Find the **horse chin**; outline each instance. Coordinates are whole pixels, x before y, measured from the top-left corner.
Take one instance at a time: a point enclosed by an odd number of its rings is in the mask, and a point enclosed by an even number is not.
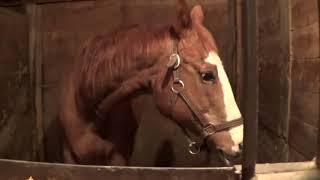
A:
[[[231,166],[235,164],[241,164],[242,154],[241,152],[236,152],[232,151],[232,148],[228,148],[218,147],[216,143],[214,135],[210,135],[212,136],[207,137],[206,141],[206,145],[208,149],[211,153],[217,155],[217,153],[219,157],[225,166]]]

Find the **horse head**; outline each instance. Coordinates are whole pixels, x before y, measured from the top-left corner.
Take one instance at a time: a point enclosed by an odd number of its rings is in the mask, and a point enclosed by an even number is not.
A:
[[[204,14],[200,5],[195,6],[189,10],[184,1],[179,1],[178,16],[177,22],[171,27],[172,41],[171,45],[172,52],[169,58],[163,61],[162,67],[155,79],[152,82],[153,97],[161,113],[172,119],[185,131],[194,133],[199,136],[208,147],[218,149],[227,155],[234,156],[240,154],[243,134],[242,116],[236,103],[233,92],[222,62],[219,56],[218,50],[213,36],[203,24]],[[190,142],[191,153],[195,153],[199,150],[196,142]]]

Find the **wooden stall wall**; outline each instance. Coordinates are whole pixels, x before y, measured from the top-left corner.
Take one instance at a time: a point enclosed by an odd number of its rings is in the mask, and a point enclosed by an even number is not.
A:
[[[286,161],[287,157],[288,141],[288,129],[287,125],[289,109],[288,106],[290,98],[289,91],[288,93],[290,79],[289,68],[290,70],[289,45],[288,1],[268,0],[259,0],[257,4],[257,32],[258,36],[257,43],[257,53],[259,64],[259,114],[259,125],[258,158],[258,162],[275,162]]]
[[[319,23],[318,0],[310,0],[306,1],[302,0],[292,0],[291,4],[292,18],[292,58],[291,81],[291,100],[290,107],[291,111],[290,115],[289,142],[290,149],[289,154],[289,161],[299,161],[307,159],[309,160],[315,157],[317,144],[317,136],[319,117],[319,99],[320,87],[319,83],[320,79],[320,65],[319,42]]]
[[[28,26],[26,14],[16,9],[24,9],[22,8],[0,8],[0,79],[0,151],[0,158],[4,158],[30,160],[36,159],[37,155],[36,138],[36,134],[37,130],[35,124],[34,117],[32,84],[30,82],[30,67],[28,55]]]
[[[257,25],[258,23],[258,40],[259,78],[259,141],[258,162],[265,162],[297,161],[310,160],[315,156],[316,147],[317,123],[319,120],[319,75],[320,71],[319,60],[319,18],[317,0],[304,1],[302,0],[259,0],[257,8],[258,14]]]
[[[38,114],[38,118],[42,119],[44,130],[45,160],[51,162],[61,161],[61,153],[59,150],[61,130],[57,122],[57,102],[59,81],[63,78],[68,67],[75,60],[74,58],[82,42],[91,36],[111,31],[121,26],[139,23],[167,23],[173,20],[175,13],[175,1],[168,0],[164,1],[157,0],[149,1],[145,0],[125,1],[107,0],[109,1],[84,1],[64,2],[35,4],[36,17],[33,24],[37,32],[35,38],[38,44],[35,50],[42,70],[41,91],[42,114]],[[155,107],[150,96],[142,96],[135,100],[145,111],[139,116],[142,120],[142,124],[137,133],[135,148],[131,162],[131,165],[147,166],[206,166],[209,164],[217,163],[205,151],[198,155],[192,156],[187,151],[187,141],[184,136],[180,131],[171,121],[161,116]],[[221,57],[225,62],[226,69],[231,78],[232,86],[236,85],[236,44],[235,1],[231,0],[221,0],[209,1],[200,1],[206,12],[205,24],[215,36],[221,53]],[[198,1],[187,1],[191,4],[195,4]]]

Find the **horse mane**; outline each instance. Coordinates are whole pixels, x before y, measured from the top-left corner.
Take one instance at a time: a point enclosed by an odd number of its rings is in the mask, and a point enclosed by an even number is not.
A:
[[[121,85],[121,82],[127,78],[135,75],[140,70],[151,65],[153,59],[158,58],[161,49],[165,48],[166,40],[169,40],[172,36],[171,25],[161,26],[133,25],[129,27],[123,27],[110,33],[103,35],[98,35],[86,41],[81,49],[78,58],[76,59],[73,74],[75,86],[75,96],[77,105],[83,107],[81,111],[91,112],[98,102]]]

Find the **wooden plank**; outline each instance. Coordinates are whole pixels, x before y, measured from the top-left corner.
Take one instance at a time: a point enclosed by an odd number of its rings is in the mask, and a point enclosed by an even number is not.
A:
[[[35,79],[34,66],[35,54],[36,40],[35,35],[36,37],[36,32],[34,28],[35,10],[35,6],[29,4],[25,6],[26,10],[26,13],[28,17],[29,26],[28,32],[29,30],[28,39],[29,43],[28,47],[29,49],[28,57],[29,63],[30,90],[33,93],[30,93],[30,98],[34,100],[35,98]],[[36,140],[34,144],[33,142],[33,155],[34,159],[32,160],[37,160],[38,152],[42,151],[38,143],[38,137],[36,137]],[[35,103],[33,103],[30,105],[30,109],[32,109],[32,116],[35,117]],[[38,133],[35,133],[35,137],[37,134]]]
[[[258,139],[257,162],[260,163],[273,163],[286,162],[287,158],[288,150],[288,145],[285,138],[279,135],[277,135],[272,131],[268,130],[268,126],[261,126],[261,123],[259,127]]]
[[[259,80],[262,83],[259,83],[259,118],[261,119],[261,123],[268,128],[278,135],[282,133],[283,128],[281,123],[286,119],[283,119],[282,114],[285,108],[285,104],[287,100],[284,98],[287,92],[287,86],[284,85],[284,82],[288,79],[285,79],[288,67],[287,68],[287,64],[278,62],[280,63],[260,63]]]
[[[310,160],[315,157],[317,142],[317,130],[316,128],[305,123],[299,119],[294,119],[294,117],[293,116],[290,122],[289,141],[289,145],[302,154],[309,160]]]
[[[279,173],[287,172],[302,171],[311,170],[315,170],[316,168],[316,166],[315,161],[302,161],[302,162],[280,163],[268,163],[262,164],[264,163],[258,164],[256,164],[256,173],[259,174]],[[239,165],[235,165],[236,171],[237,172],[241,171],[241,166]]]
[[[318,100],[319,103],[318,108],[318,130],[317,145],[317,152],[316,156],[317,155],[316,157],[317,167],[320,168],[320,95],[317,97],[319,97]],[[319,10],[320,8],[320,0],[319,2]]]
[[[25,3],[37,4],[52,3],[56,3],[69,2],[86,1],[96,1],[94,0],[0,0],[0,7],[3,6],[3,7],[20,6],[24,4]]]
[[[291,5],[292,11],[292,28],[295,30],[308,26],[317,22],[318,22],[319,15],[318,8],[318,0],[307,0],[309,1],[301,0],[292,0],[292,7]]]
[[[301,60],[297,60],[293,61],[292,70],[292,88],[296,90],[305,91],[316,93],[316,92],[320,92],[320,58],[317,58],[317,59],[306,61]]]
[[[242,47],[243,41],[243,36],[242,38],[243,32],[242,33],[243,27],[242,28],[243,23],[242,20],[243,22],[242,13],[243,15],[242,8],[242,0],[235,0],[236,2],[236,49],[236,86],[235,90],[236,98],[237,103],[241,112],[244,112],[244,107],[241,105],[245,104],[243,103],[244,99],[243,95],[244,87],[243,88],[244,80],[244,66],[243,51]]]
[[[308,170],[304,171],[289,172],[277,173],[259,174],[257,175],[257,179],[262,180],[273,180],[277,179],[286,180],[318,180],[320,177],[320,172],[317,170]]]
[[[224,62],[226,62],[224,65],[229,68],[226,71],[227,74],[229,79],[230,79],[230,83],[233,90],[237,89],[236,88],[236,82],[237,78],[236,77],[237,59],[236,55],[237,47],[236,30],[237,26],[236,17],[236,8],[237,4],[236,1],[238,0],[228,0],[226,5],[222,4],[227,7],[227,12],[223,15],[228,18],[226,28],[229,35],[227,35],[228,39],[226,45],[227,43],[227,53]],[[236,97],[241,95],[237,94],[235,90],[234,92],[235,94],[235,98],[238,98]]]
[[[271,36],[266,36],[265,38],[262,36],[259,37],[258,56],[259,60],[260,59],[259,63],[263,63],[268,62],[275,64],[276,63],[284,63],[283,52],[283,50],[281,46],[282,42],[281,44],[282,39],[279,33],[278,35]]]
[[[291,110],[292,108],[291,114],[293,118],[298,119],[316,128],[319,120],[319,106],[320,82],[320,60],[316,60],[312,61],[294,61],[292,71],[292,98],[295,100],[291,102]]]
[[[292,36],[291,32],[292,20],[292,13],[290,8],[292,3],[291,0],[284,0],[280,2],[280,35],[282,38],[281,45],[282,53],[282,57],[284,61],[282,65],[281,83],[280,100],[280,112],[281,125],[281,129],[280,136],[279,140],[283,142],[284,145],[281,151],[284,153],[282,157],[286,163],[287,160],[288,162],[289,152],[288,140],[289,136],[289,125],[291,108],[290,104],[292,99],[291,96],[291,81],[292,71],[291,73],[292,65],[292,58],[291,54],[292,50]]]
[[[10,158],[30,160],[34,158],[33,153],[34,134],[35,124],[31,107],[32,100],[30,97],[29,71],[28,52],[28,25],[27,17],[23,14],[3,8],[0,8],[0,32],[1,36],[0,47],[0,91],[1,89],[0,98],[0,158]]]
[[[18,6],[22,5],[22,4],[21,0],[12,0],[8,1],[4,0],[0,0],[0,7],[7,7],[14,6]]]
[[[35,37],[35,45],[34,49],[35,55],[34,59],[35,77],[35,102],[37,133],[37,138],[39,149],[39,160],[42,161],[44,160],[44,124],[43,103],[43,90],[41,84],[42,86],[43,80],[43,64],[42,45],[43,47],[41,36],[42,35],[40,17],[42,16],[42,12],[40,8],[36,5],[34,5],[34,19],[32,20],[33,24],[31,24],[31,25],[33,29],[34,27],[36,36]]]
[[[42,58],[40,52],[40,43],[39,39],[40,31],[39,19],[40,15],[38,6],[34,4],[27,4],[26,7],[28,16],[29,24],[29,57],[30,79],[30,88],[33,93],[31,93],[30,97],[33,98],[34,102],[31,106],[33,110],[33,114],[36,118],[36,143],[34,143],[34,156],[36,156],[37,160],[44,161],[44,152],[43,125],[42,102],[42,91],[41,87],[42,79],[42,61],[41,63]]]
[[[258,23],[259,37],[260,37],[259,41],[263,41],[266,37],[269,41],[270,38],[275,39],[275,36],[279,36],[280,34],[281,22],[281,11],[278,7],[277,9],[273,10],[272,11],[273,16],[266,16],[267,14],[261,14],[259,17]],[[271,14],[269,11],[268,14],[270,14]],[[269,18],[264,18],[264,17],[268,17]],[[276,5],[279,6],[279,4]],[[260,13],[262,13],[261,11]],[[279,45],[281,45],[280,43]],[[275,14],[277,15],[274,15]]]
[[[259,160],[266,162],[269,160],[272,162],[287,161],[288,155],[288,147],[287,143],[288,135],[290,111],[291,91],[291,83],[290,79],[291,75],[291,58],[290,54],[291,50],[291,44],[290,21],[291,17],[290,6],[291,1],[287,0],[282,1],[259,1],[258,10],[258,38],[259,78],[259,121],[261,125],[259,130],[263,133],[259,135],[259,148],[263,152],[259,152]],[[272,150],[268,152],[264,149],[266,144],[273,146]]]
[[[292,99],[294,99],[291,103],[291,118],[292,116],[291,129],[290,144],[302,155],[307,159],[311,159],[315,156],[316,148],[316,143],[317,123],[319,123],[319,99],[320,93],[319,78],[320,61],[314,60],[316,61],[294,61],[292,71]],[[294,159],[296,154],[292,153],[294,154],[290,154],[290,159]]]
[[[277,179],[286,180],[304,180],[308,179],[313,180],[318,180],[320,177],[320,171],[316,169],[316,165],[314,161],[309,161],[305,162],[287,163],[257,164],[256,167],[256,178],[260,180],[260,179],[269,180],[279,180]],[[241,170],[241,166],[236,164],[235,169],[236,167],[236,172],[240,172]]]
[[[297,151],[296,151],[294,147],[290,147],[289,150],[289,157],[288,161],[291,162],[301,162],[306,160],[307,159],[306,156]]]
[[[259,21],[258,23],[271,20],[269,18],[273,19],[277,19],[280,15],[280,4],[279,6],[280,1],[278,0],[259,0],[261,1],[257,1],[257,10],[259,13]]]
[[[317,147],[317,154],[316,161],[318,169],[320,169],[320,105],[319,103],[318,109],[319,107],[318,113],[319,111],[318,115],[319,119],[318,124],[318,135],[317,139],[318,137],[317,144],[318,142]],[[320,13],[320,0],[318,0],[318,13]],[[320,103],[320,95],[319,94],[319,98],[318,102]],[[319,19],[319,27],[320,25],[320,17]],[[320,50],[319,48],[319,53],[320,51]],[[320,48],[320,46],[318,47]],[[320,27],[319,28],[320,30]]]
[[[312,24],[299,29],[293,30],[292,35],[293,56],[294,60],[305,60],[319,58],[319,24],[320,23],[316,22]]]
[[[166,179],[171,180],[194,180],[192,179],[205,180],[217,179],[226,180],[235,180],[239,178],[237,174],[234,173],[234,167],[212,168],[158,168],[136,167],[127,167],[105,166],[87,166],[63,164],[30,162],[24,161],[0,160],[0,179],[26,179],[31,177],[35,180],[44,179],[57,179],[62,180],[75,179],[80,180],[91,179],[100,180],[111,179],[128,180],[126,179],[135,180],[145,179],[160,180]]]

